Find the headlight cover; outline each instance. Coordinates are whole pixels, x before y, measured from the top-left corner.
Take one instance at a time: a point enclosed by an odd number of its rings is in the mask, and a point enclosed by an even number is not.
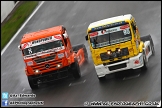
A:
[[[58,58],[63,58],[64,57],[64,53],[60,53],[59,55],[58,53]]]
[[[27,64],[27,66],[29,66],[33,65],[33,61],[28,61]]]
[[[35,71],[35,73],[39,73],[40,72],[37,68]]]

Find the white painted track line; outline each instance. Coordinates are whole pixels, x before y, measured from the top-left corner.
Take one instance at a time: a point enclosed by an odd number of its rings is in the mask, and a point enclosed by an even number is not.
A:
[[[7,44],[3,49],[1,52],[1,57],[5,51],[9,46],[12,42],[17,36],[19,33],[25,26],[28,22],[38,10],[43,4],[45,1],[42,1],[40,4],[29,17],[25,22],[19,29],[16,33]]]

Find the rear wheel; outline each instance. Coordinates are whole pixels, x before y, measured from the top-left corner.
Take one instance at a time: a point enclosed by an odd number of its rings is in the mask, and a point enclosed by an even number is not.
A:
[[[71,67],[72,73],[75,79],[79,79],[81,76],[80,68],[77,60],[75,58],[75,62],[73,63]]]
[[[28,76],[28,81],[30,86],[32,90],[38,89],[38,81],[33,79],[32,76]]]

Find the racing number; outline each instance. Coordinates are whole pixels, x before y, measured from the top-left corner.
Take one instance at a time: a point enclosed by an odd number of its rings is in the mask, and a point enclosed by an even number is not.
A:
[[[129,29],[124,29],[123,31],[124,35],[130,34],[130,33]]]
[[[33,49],[29,48],[28,49],[29,54],[32,54],[32,50]]]

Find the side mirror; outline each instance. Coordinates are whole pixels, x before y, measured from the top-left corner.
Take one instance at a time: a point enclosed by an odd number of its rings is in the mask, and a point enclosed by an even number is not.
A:
[[[21,46],[19,44],[18,47],[19,51],[21,51]]]
[[[85,36],[86,42],[88,39],[88,35]]]
[[[68,38],[68,35],[66,31],[65,31],[63,35],[64,38]]]

